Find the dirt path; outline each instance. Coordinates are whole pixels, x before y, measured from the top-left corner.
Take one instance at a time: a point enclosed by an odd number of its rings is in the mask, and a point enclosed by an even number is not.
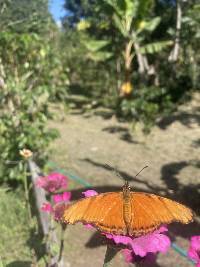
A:
[[[109,171],[105,164],[108,163],[117,169],[120,174],[130,180],[131,184],[135,191],[146,191],[170,197],[188,205],[198,213],[200,201],[200,109],[198,104],[200,98],[198,94],[194,101],[187,106],[182,108],[173,116],[159,122],[157,126],[153,128],[151,133],[147,136],[143,135],[141,129],[137,128],[133,133],[131,130],[131,125],[123,122],[119,122],[109,111],[99,110],[82,114],[80,110],[75,110],[60,120],[63,114],[59,111],[56,120],[51,122],[50,126],[58,129],[61,133],[61,137],[55,141],[52,148],[54,152],[51,159],[65,169],[83,178],[92,184],[96,190],[100,192],[120,189],[122,185],[122,181]],[[66,256],[70,266],[83,267],[101,267],[104,255],[105,247],[90,230],[86,230],[81,226],[71,226],[67,234],[68,242]],[[194,234],[200,234],[198,222],[187,226],[174,226],[170,227],[170,232],[177,244],[186,249],[188,245],[188,237]],[[193,266],[182,257],[171,249],[166,255],[160,255],[157,260],[158,266],[167,267],[182,267]],[[74,198],[81,197],[82,186],[77,185],[74,189]],[[123,259],[119,256],[115,266],[126,266]],[[138,177],[134,178],[135,174],[146,165],[150,167],[143,171]]]

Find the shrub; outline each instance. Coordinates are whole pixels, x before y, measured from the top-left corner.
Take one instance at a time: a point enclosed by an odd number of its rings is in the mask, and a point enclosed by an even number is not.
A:
[[[144,126],[144,132],[148,133],[150,129],[154,124],[156,119],[162,115],[166,115],[174,109],[174,106],[171,100],[171,97],[167,89],[163,88],[155,87],[144,87],[134,91],[131,97],[127,99],[122,99],[119,104],[118,110],[118,114],[122,116],[126,116],[127,117],[135,122],[141,121]]]
[[[12,179],[21,179],[20,171],[19,156],[19,150],[23,148],[28,148],[33,151],[36,159],[41,159],[44,161],[47,155],[46,151],[51,140],[57,136],[57,132],[54,130],[47,129],[47,119],[51,117],[48,107],[50,98],[53,98],[59,90],[59,86],[64,87],[63,80],[67,80],[67,76],[60,80],[57,71],[57,67],[59,63],[59,58],[57,59],[52,55],[51,44],[43,40],[37,34],[18,34],[5,32],[0,34],[0,57],[1,61],[0,70],[0,108],[1,112],[0,119],[0,133],[1,137],[0,142],[1,157],[0,170],[0,176],[3,182]]]

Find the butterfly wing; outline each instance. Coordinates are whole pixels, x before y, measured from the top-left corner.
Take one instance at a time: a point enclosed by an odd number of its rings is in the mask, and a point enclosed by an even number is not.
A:
[[[191,210],[183,205],[169,199],[152,194],[142,193],[137,193],[131,192],[131,204],[132,220],[130,226],[128,230],[130,235],[139,236],[151,232],[156,229],[162,224],[167,224],[173,222],[180,222],[186,224],[192,221],[193,215]]]
[[[128,233],[123,219],[123,197],[121,193],[110,192],[112,193],[107,193],[101,194],[83,199],[68,207],[64,212],[63,218],[64,222],[71,224],[78,222],[86,223],[92,225],[101,231],[111,233],[124,234]]]

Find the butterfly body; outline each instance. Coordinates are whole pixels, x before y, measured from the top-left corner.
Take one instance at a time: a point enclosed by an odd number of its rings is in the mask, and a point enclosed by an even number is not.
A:
[[[130,230],[129,229],[131,224],[132,218],[133,220],[134,215],[132,211],[131,204],[131,199],[130,188],[128,184],[128,183],[124,185],[123,189],[123,193],[121,197],[124,199],[122,199],[123,205],[123,219],[126,226],[127,232],[127,234]]]
[[[146,234],[155,230],[162,224],[167,224],[173,222],[180,222],[186,224],[192,221],[193,214],[190,209],[179,203],[166,198],[155,195],[142,192],[131,192],[127,183],[123,188],[123,192],[109,192],[86,198],[78,201],[70,206],[64,211],[63,220],[66,223],[73,224],[79,222],[90,224],[92,225],[102,232],[111,233],[120,235],[139,236]]]

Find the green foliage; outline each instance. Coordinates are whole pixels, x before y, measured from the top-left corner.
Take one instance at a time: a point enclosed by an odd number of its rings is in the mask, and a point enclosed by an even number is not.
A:
[[[50,100],[54,100],[66,92],[66,88],[68,81],[68,76],[66,68],[61,61],[61,57],[56,54],[57,48],[51,43],[49,39],[44,40],[37,33],[29,34],[25,33],[21,34],[10,32],[2,32],[0,35],[0,56],[1,60],[0,71],[1,84],[0,99],[0,107],[1,111],[0,120],[0,127],[1,141],[0,139],[1,159],[0,176],[3,182],[10,179],[21,179],[20,165],[16,164],[16,161],[20,160],[19,155],[19,150],[23,148],[30,148],[35,154],[36,159],[44,161],[47,155],[47,148],[51,140],[55,138],[57,134],[54,130],[46,129],[47,119],[51,117],[48,108]]]
[[[144,132],[148,133],[150,129],[154,124],[156,119],[161,117],[159,115],[167,115],[174,110],[175,106],[172,104],[171,97],[169,93],[166,88],[152,87],[144,87],[134,91],[132,97],[129,99],[124,99],[120,102],[119,109],[119,115],[125,116],[125,117],[130,118],[135,122],[142,122]]]
[[[29,84],[26,79],[18,82],[9,77],[6,82],[6,87],[1,93],[1,97],[4,101],[0,107],[2,111],[0,118],[0,131],[1,137],[0,144],[1,152],[0,177],[5,181],[11,179],[22,179],[20,166],[17,162],[22,159],[19,156],[19,150],[23,148],[28,148],[35,152],[36,159],[42,158],[44,161],[46,154],[46,149],[50,141],[57,136],[56,132],[46,128],[47,119],[49,115],[47,107],[47,103],[49,96],[48,87],[44,86],[38,86],[29,91]]]
[[[143,54],[152,54],[160,52],[168,46],[172,46],[173,42],[171,41],[159,41],[161,42],[156,42],[149,44],[147,44],[140,48],[140,52]]]
[[[114,55],[110,52],[107,52],[109,51],[105,48],[110,44],[110,42],[103,40],[94,40],[86,38],[87,39],[83,40],[83,44],[84,44],[88,51],[88,55],[87,53],[88,58],[94,61],[105,61],[111,58]]]
[[[65,7],[68,14],[64,20],[66,40],[65,48],[66,52],[66,61],[69,65],[70,83],[70,94],[79,93],[89,97],[91,102],[95,99],[99,103],[113,108],[126,118],[131,118],[135,121],[143,121],[145,125],[153,125],[157,117],[173,111],[189,94],[193,90],[199,89],[200,79],[199,39],[200,35],[199,26],[200,21],[198,1],[180,1],[182,14],[180,32],[177,32],[177,8],[171,1],[137,0],[106,0],[102,1],[94,0],[65,0]],[[132,83],[134,89],[129,98],[121,98],[119,91],[125,82]],[[175,62],[170,61],[170,55],[174,48],[180,33],[178,58]]]
[[[28,32],[43,33],[47,32],[48,27],[53,24],[51,16],[48,11],[48,0],[36,0],[32,1],[26,0],[0,0],[0,10],[1,18],[0,25],[1,31],[11,30],[15,32],[21,33]]]
[[[25,204],[23,200],[23,193],[20,191],[13,192],[15,191],[2,187],[0,189],[0,196],[1,200],[0,207],[0,231],[1,235],[0,250],[1,259],[5,266],[12,262],[19,261],[23,262],[27,261],[31,261],[31,253],[30,249],[27,245],[27,241],[29,240],[29,231],[27,221],[27,211],[25,207]]]
[[[41,85],[49,86],[50,94],[59,94],[59,88],[62,90],[68,83],[67,70],[62,63],[62,57],[58,54],[57,49],[53,43],[56,39],[49,39],[44,40],[41,36],[35,33],[29,34],[27,33],[21,34],[10,32],[2,32],[0,35],[0,54],[5,72],[13,75],[17,79],[27,79],[29,90],[36,86]],[[61,76],[57,76],[60,74],[61,72]]]

